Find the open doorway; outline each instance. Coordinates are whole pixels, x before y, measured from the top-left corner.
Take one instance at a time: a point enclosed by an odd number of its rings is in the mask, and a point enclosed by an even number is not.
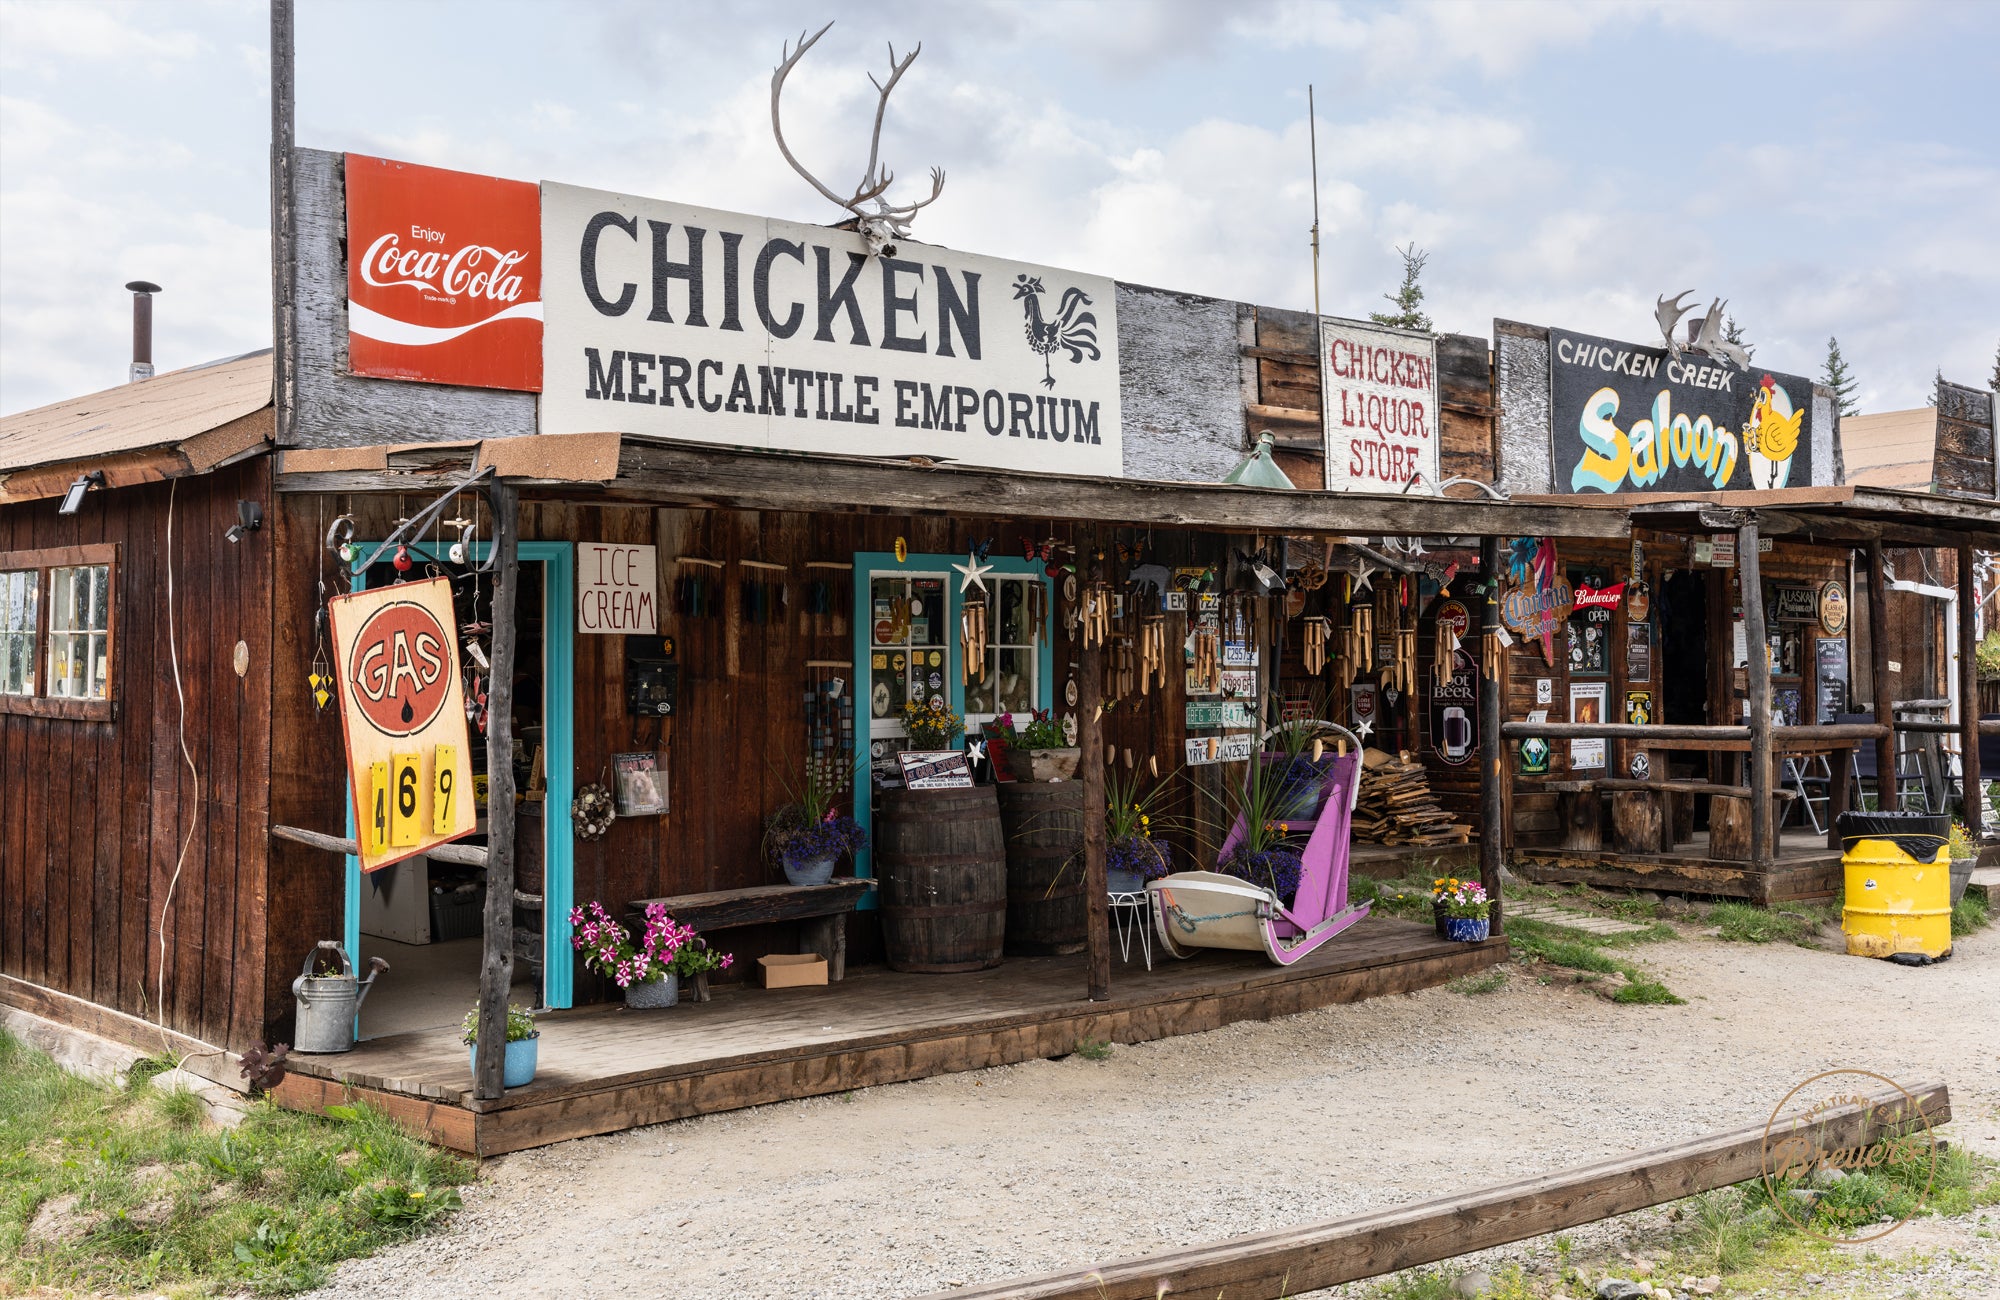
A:
[[[509,938],[515,958],[512,1001],[547,1007],[570,1005],[570,962],[546,963],[548,951],[567,953],[571,874],[572,697],[573,563],[568,544],[522,543],[517,597],[513,719],[513,773],[520,797],[515,824],[516,897]],[[456,1025],[477,1000],[484,945],[486,879],[483,868],[444,863],[418,855],[364,876],[356,859],[348,859],[345,938],[358,970],[378,955],[390,964],[362,1006],[357,1031],[361,1039]],[[472,564],[453,564],[428,546],[410,547],[418,575],[451,578],[469,699],[486,693],[474,685],[485,674],[471,643],[489,648],[493,575],[473,572]],[[462,843],[486,845],[487,756],[483,736],[475,718],[470,757],[480,809],[477,832]],[[399,574],[386,560],[356,577],[357,588],[389,585]]]
[[[1662,587],[1660,600],[1661,720],[1666,725],[1706,725],[1711,721],[1708,715],[1710,655],[1708,640],[1709,606],[1708,574],[1686,569],[1670,573]],[[1708,758],[1700,753],[1673,752],[1669,757],[1667,775],[1673,779],[1709,780]]]

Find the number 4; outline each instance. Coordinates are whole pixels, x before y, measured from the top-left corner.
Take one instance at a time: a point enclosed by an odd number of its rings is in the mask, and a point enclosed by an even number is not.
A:
[[[390,792],[389,767],[386,762],[374,762],[370,768],[370,813],[365,831],[367,838],[367,850],[372,855],[378,855],[386,851],[389,843],[390,814],[389,809]]]

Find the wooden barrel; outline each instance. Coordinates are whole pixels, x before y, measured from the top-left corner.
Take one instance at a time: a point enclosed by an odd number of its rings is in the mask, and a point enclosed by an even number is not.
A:
[[[1007,854],[993,786],[960,789],[881,791],[876,798],[874,862],[880,882],[881,913],[888,965],[894,970],[939,973],[981,970],[1001,963],[1007,908]]]
[[[1030,955],[1072,954],[1085,948],[1087,910],[1083,874],[1083,781],[1068,780],[1054,783],[1011,783],[997,786],[1000,820],[1005,837],[1007,898],[1005,944],[1007,953]]]

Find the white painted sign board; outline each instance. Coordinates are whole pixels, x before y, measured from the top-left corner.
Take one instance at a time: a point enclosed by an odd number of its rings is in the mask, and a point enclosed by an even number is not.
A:
[[[1322,413],[1325,438],[1325,482],[1330,491],[1398,493],[1420,474],[1426,491],[1438,483],[1439,439],[1435,339],[1427,334],[1331,317],[1321,318]]]
[[[657,635],[659,592],[655,546],[582,542],[577,544],[578,632],[596,634]]]

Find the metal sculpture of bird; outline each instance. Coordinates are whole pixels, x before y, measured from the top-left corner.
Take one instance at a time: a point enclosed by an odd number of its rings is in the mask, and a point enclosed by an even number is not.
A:
[[[1679,321],[1692,307],[1682,306],[1682,300],[1695,291],[1682,291],[1670,300],[1663,296],[1656,300],[1656,319],[1661,329],[1668,350],[1677,359],[1681,353],[1681,347],[1676,332]]]
[[[1024,302],[1026,338],[1032,350],[1044,357],[1045,371],[1043,386],[1053,388],[1056,382],[1050,368],[1051,357],[1059,350],[1067,351],[1072,363],[1079,363],[1087,357],[1094,360],[1101,356],[1095,332],[1096,320],[1093,313],[1084,309],[1091,305],[1091,299],[1079,289],[1072,287],[1063,291],[1054,319],[1044,319],[1040,299],[1044,290],[1040,278],[1023,274],[1016,275],[1015,298]]]

